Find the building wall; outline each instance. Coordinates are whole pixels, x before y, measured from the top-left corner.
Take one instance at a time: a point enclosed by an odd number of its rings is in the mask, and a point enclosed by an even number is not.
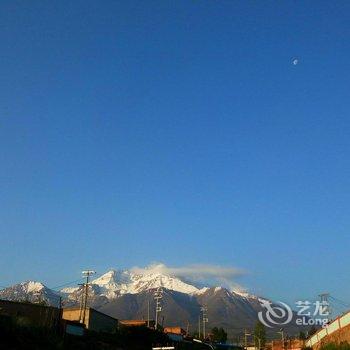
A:
[[[48,306],[19,302],[0,300],[0,314],[9,316],[13,317],[16,321],[26,325],[33,326],[48,328],[53,328],[59,325],[60,320],[61,316],[61,310],[57,308]]]
[[[71,321],[65,320],[61,323],[63,324],[64,333],[78,336],[83,336],[85,333],[85,326],[82,324],[75,321]]]
[[[103,332],[107,332],[112,333],[116,331],[118,326],[118,320],[111,317],[105,314],[101,313],[96,310],[92,309],[89,309],[88,325],[88,329],[93,330],[98,332],[102,331]]]
[[[339,344],[343,342],[345,342],[350,343],[350,325],[349,325],[342,328],[323,338],[320,342],[315,344],[313,347],[314,349],[318,349],[324,345],[330,343],[334,343]]]
[[[71,308],[67,309],[63,309],[62,318],[66,320],[75,321],[79,322],[80,320],[80,308]],[[86,320],[88,317],[88,311],[87,309],[86,316]],[[85,322],[86,325],[89,323]]]
[[[118,324],[118,320],[115,319],[109,316],[91,308],[88,308],[86,311],[85,321],[84,323],[87,329],[98,332],[107,332],[111,333],[116,331]],[[63,310],[63,319],[73,321],[80,321],[80,308],[70,308]]]
[[[270,350],[299,350],[303,348],[304,347],[304,343],[302,340],[296,339],[292,339],[288,340],[285,340],[283,344],[282,340],[274,340],[269,343],[266,344],[266,348]]]
[[[147,320],[120,320],[119,323],[120,326],[126,326],[124,327],[135,326],[144,326],[146,327],[148,323]],[[149,320],[149,324],[150,328],[154,328],[155,326],[155,321],[153,320]]]
[[[164,333],[170,333],[175,334],[186,335],[186,331],[180,327],[165,327],[164,329]]]
[[[319,349],[322,345],[330,343],[336,343],[338,344],[342,342],[346,342],[350,343],[350,312],[349,312],[337,318],[330,324],[326,328],[322,329],[315,334],[306,341],[305,345],[314,349]]]

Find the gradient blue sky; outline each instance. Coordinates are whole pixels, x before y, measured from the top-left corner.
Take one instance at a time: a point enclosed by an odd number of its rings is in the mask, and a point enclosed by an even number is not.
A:
[[[200,263],[240,267],[250,272],[237,281],[254,292],[281,300],[315,296],[326,289],[339,298],[350,301],[349,262],[350,230],[350,123],[349,119],[350,45],[350,1],[58,1],[3,1],[0,5],[0,69],[1,83],[0,106],[0,265],[0,286],[28,279],[42,280],[50,287],[79,278],[81,269],[90,268],[102,272],[110,267],[123,268],[160,261],[172,267]],[[300,60],[296,67],[291,63],[294,56]]]

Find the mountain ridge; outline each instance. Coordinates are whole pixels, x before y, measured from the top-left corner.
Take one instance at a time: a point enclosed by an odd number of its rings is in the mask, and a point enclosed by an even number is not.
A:
[[[127,270],[110,270],[89,282],[88,304],[100,311],[119,319],[129,319],[146,318],[148,303],[150,306],[151,318],[154,318],[154,311],[155,307],[153,293],[159,287],[163,289],[162,310],[162,316],[166,325],[184,325],[189,324],[192,331],[196,331],[201,305],[207,305],[209,322],[208,327],[223,327],[228,330],[230,334],[240,334],[243,328],[253,329],[258,319],[258,313],[263,310],[261,302],[269,299],[238,291],[233,291],[221,286],[208,286],[200,288],[169,274],[155,273],[139,273]],[[78,306],[81,302],[84,289],[83,285],[63,288],[59,291],[54,291],[37,281],[28,281],[0,290],[0,299],[27,301],[58,306],[62,297],[63,307]],[[289,324],[288,329],[295,334],[301,329]]]
[[[110,269],[105,273],[93,279],[89,283],[89,293],[92,304],[94,304],[94,299],[98,298],[102,298],[106,301],[110,301],[126,294],[137,294],[146,291],[161,288],[185,294],[200,296],[213,288],[217,290],[223,289],[242,298],[255,299],[259,299],[259,297],[240,291],[230,291],[226,288],[222,286],[209,286],[199,287],[178,277],[158,272],[151,272],[140,273],[129,270],[122,270]],[[57,300],[61,297],[70,304],[80,301],[80,297],[83,290],[83,285],[65,287],[58,291],[53,290],[38,281],[25,281],[0,290],[0,298],[12,300],[23,300],[34,301],[39,299],[51,305],[57,305]]]

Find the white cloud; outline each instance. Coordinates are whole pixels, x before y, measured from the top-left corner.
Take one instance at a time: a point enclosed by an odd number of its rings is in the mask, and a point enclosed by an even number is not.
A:
[[[161,263],[154,263],[144,268],[136,267],[132,268],[132,271],[139,274],[159,273],[181,278],[189,282],[210,286],[219,285],[238,291],[243,291],[246,290],[235,281],[240,276],[246,274],[246,271],[242,269],[234,267],[205,264],[196,264],[178,267],[171,267]]]

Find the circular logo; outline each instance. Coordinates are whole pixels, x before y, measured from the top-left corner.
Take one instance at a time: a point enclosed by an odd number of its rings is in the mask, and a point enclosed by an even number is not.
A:
[[[270,301],[264,300],[260,302],[264,310],[259,312],[258,315],[259,321],[267,327],[272,328],[277,325],[283,325],[288,324],[292,320],[293,316],[293,312],[291,308],[286,304],[282,302],[277,302],[277,304],[272,304]]]

